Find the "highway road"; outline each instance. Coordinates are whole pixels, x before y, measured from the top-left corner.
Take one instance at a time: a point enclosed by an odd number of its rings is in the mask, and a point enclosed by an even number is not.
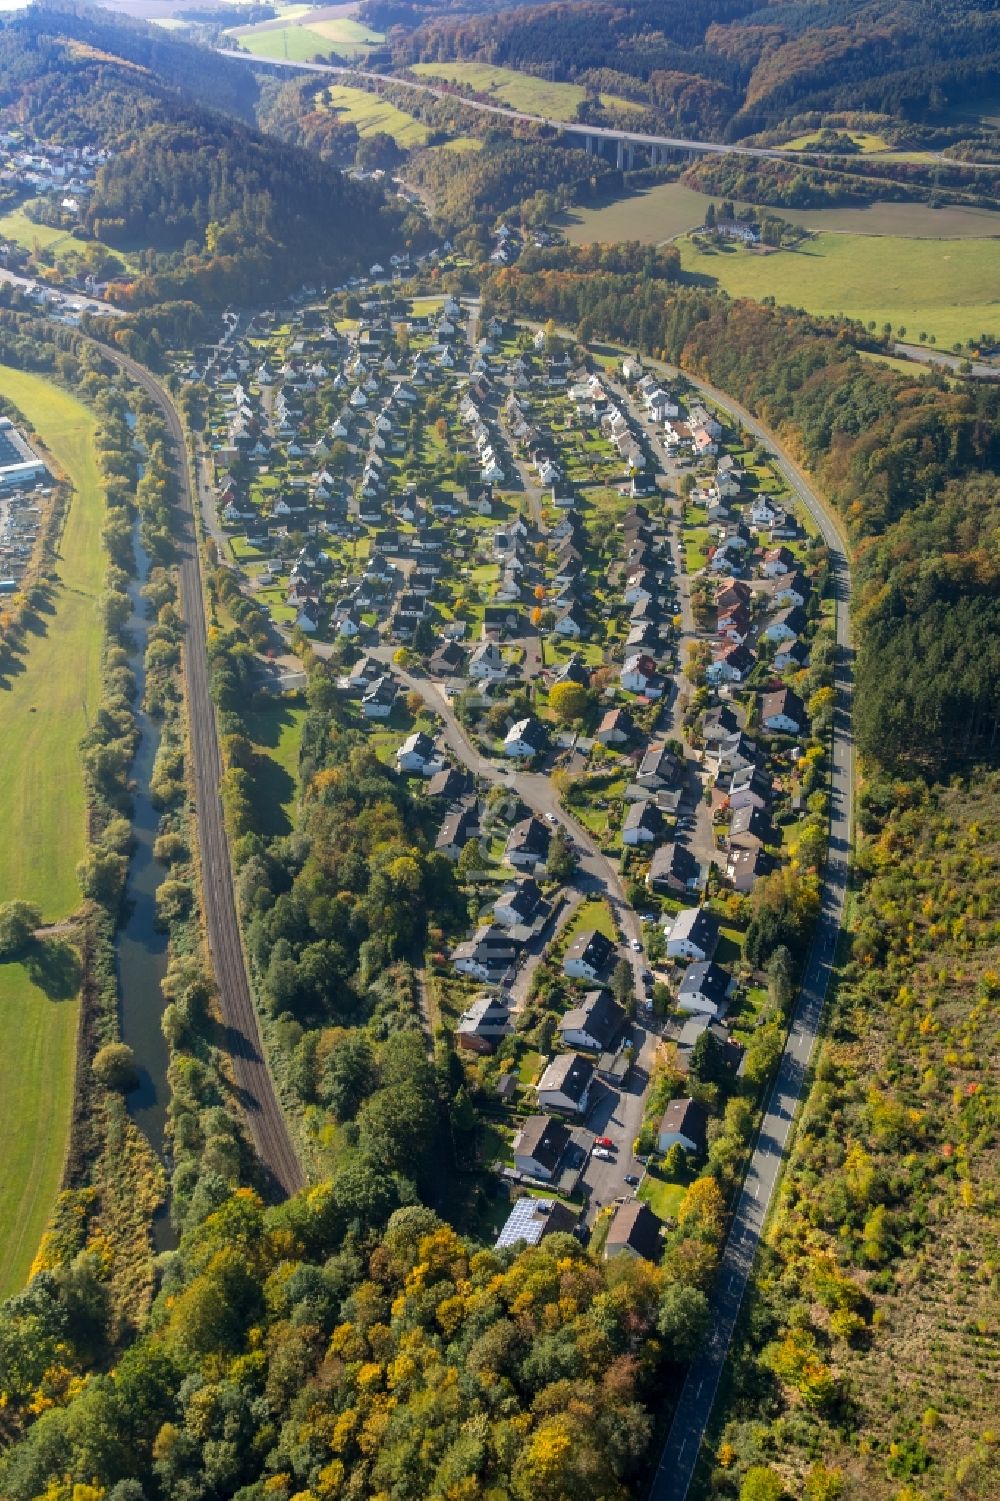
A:
[[[829,854],[823,880],[820,915],[785,1047],[735,1211],[713,1294],[713,1329],[705,1349],[691,1365],[651,1485],[649,1501],[686,1501],[762,1232],[780,1174],[795,1113],[805,1088],[809,1064],[818,1036],[846,901],[853,820],[852,653],[849,612],[850,570],[840,530],[794,461],[779,447],[771,433],[734,400],[685,372],[685,377],[705,395],[734,416],[773,454],[778,468],[821,532],[830,551],[836,611],[837,664],[835,674],[836,698],[833,739]]]
[[[350,67],[263,57],[237,49],[219,49],[222,56],[243,62],[261,70],[274,68],[333,75],[346,80],[352,79],[404,87],[444,100],[453,100],[470,109],[514,122],[542,126],[557,132],[569,133],[634,146],[684,150],[698,154],[731,154],[760,158],[806,160],[823,153],[789,152],[780,148],[765,148],[639,132],[549,118],[469,97],[438,85]]]
[[[176,535],[179,562],[180,610],[185,628],[184,656],[190,741],[204,906],[209,946],[237,1089],[257,1154],[275,1189],[288,1196],[303,1186],[304,1179],[264,1056],[241,943],[220,793],[221,762],[214,709],[209,693],[206,623],[200,565],[194,526],[193,504],[182,428],[178,414],[165,390],[143,366],[102,344],[100,350],[141,387],[162,412],[174,445],[178,500]]]

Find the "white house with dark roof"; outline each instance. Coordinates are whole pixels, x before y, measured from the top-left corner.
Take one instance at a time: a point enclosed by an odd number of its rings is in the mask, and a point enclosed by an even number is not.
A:
[[[570,1114],[585,1115],[595,1072],[593,1061],[579,1054],[569,1052],[556,1055],[548,1065],[537,1085],[537,1095],[540,1108],[544,1110],[556,1110]]]

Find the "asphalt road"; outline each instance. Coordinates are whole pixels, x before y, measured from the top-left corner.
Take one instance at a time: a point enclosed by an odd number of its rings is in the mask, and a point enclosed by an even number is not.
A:
[[[218,49],[222,56],[249,64],[262,72],[272,68],[334,75],[347,80],[352,79],[404,87],[445,100],[453,100],[471,109],[515,122],[542,125],[555,131],[620,142],[629,146],[654,147],[661,149],[680,149],[699,154],[732,154],[751,157],[808,162],[829,153],[795,151],[779,148],[766,148],[630,131],[545,117],[462,95],[455,89],[350,67],[263,57],[234,49]]]
[[[804,1091],[809,1062],[817,1040],[846,900],[853,816],[852,657],[849,612],[850,570],[840,532],[797,465],[778,447],[772,435],[742,407],[706,383],[685,376],[693,385],[730,413],[774,454],[778,469],[817,524],[830,551],[836,607],[837,666],[832,766],[830,839],[820,915],[784,1051],[739,1198],[713,1294],[713,1332],[704,1350],[690,1367],[649,1492],[650,1501],[686,1501],[756,1252],[779,1176],[794,1115]]]
[[[146,392],[163,414],[174,445],[179,504],[176,529],[179,565],[180,611],[185,627],[184,655],[188,716],[204,906],[209,946],[239,1099],[244,1111],[257,1156],[276,1189],[287,1195],[303,1187],[304,1177],[292,1144],[263,1052],[240,937],[219,786],[222,769],[213,703],[210,698],[203,589],[194,526],[193,504],[181,421],[166,391],[143,366],[102,344],[100,350]]]

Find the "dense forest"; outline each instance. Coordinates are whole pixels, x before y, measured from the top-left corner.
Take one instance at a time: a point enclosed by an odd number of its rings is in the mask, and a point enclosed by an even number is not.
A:
[[[307,151],[263,135],[238,119],[203,108],[195,96],[213,96],[227,109],[238,104],[231,64],[205,50],[171,41],[164,66],[157,41],[147,41],[148,28],[112,25],[88,15],[36,10],[0,24],[0,114],[45,139],[68,144],[98,143],[110,152],[77,228],[120,250],[143,250],[143,270],[109,294],[131,307],[189,298],[207,306],[260,294],[264,288],[280,291],[364,267],[399,234],[399,220],[376,187],[351,181]],[[190,69],[190,88],[183,82],[185,67]]]
[[[698,1497],[835,1501],[860,1496],[882,1501],[932,1496],[979,1501],[996,1496],[995,1378],[996,1374],[995,1218],[1000,1108],[996,1082],[998,959],[997,937],[1000,777],[980,772],[945,789],[874,779],[861,791],[857,918],[829,1028],[733,1360],[733,1374],[713,1431]]]
[[[949,107],[968,104],[994,91],[998,64],[998,46],[993,8],[965,0],[939,5],[930,0],[837,0],[830,4],[795,3],[762,7],[750,0],[634,0],[623,6],[608,0],[587,0],[579,5],[549,3],[488,14],[441,17],[427,9],[423,26],[394,38],[397,63],[466,58],[608,87],[614,75],[614,88],[661,111],[662,123],[704,131],[723,128],[732,140],[766,129],[806,110],[870,110],[907,122],[945,119]],[[375,0],[368,0],[366,13],[375,25],[388,19]]]
[[[853,344],[875,347],[874,330],[848,329],[800,314],[721,298],[696,288],[681,288],[668,294],[640,274],[594,273],[585,254],[529,250],[517,267],[492,274],[486,293],[487,306],[569,325],[583,338],[614,337],[683,365],[737,398],[772,424],[812,470],[846,521],[855,550],[856,627],[858,636],[856,731],[861,752],[887,768],[942,773],[947,767],[996,751],[1000,710],[1000,608],[997,604],[998,557],[987,541],[997,503],[996,471],[1000,468],[1000,396],[994,388],[914,377],[862,361]]]

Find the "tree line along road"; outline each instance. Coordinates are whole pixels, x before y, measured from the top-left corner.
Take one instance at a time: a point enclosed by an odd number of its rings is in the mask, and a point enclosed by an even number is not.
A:
[[[191,755],[195,794],[195,818],[201,859],[203,900],[209,947],[240,1103],[244,1111],[256,1153],[274,1188],[288,1196],[302,1187],[305,1181],[263,1052],[240,936],[220,792],[222,767],[213,702],[210,697],[204,598],[184,437],[180,418],[167,392],[145,368],[118,351],[100,343],[99,350],[141,388],[161,411],[173,442],[178,501],[175,526],[180,586],[179,608],[185,630],[184,660]]]

